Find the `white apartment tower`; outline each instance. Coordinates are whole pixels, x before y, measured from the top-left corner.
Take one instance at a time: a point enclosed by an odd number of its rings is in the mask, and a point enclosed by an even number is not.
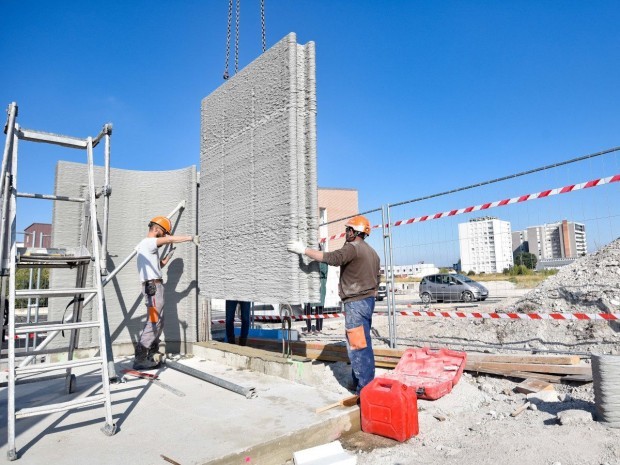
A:
[[[513,233],[513,249],[515,252],[522,251],[528,251],[536,256],[540,260],[549,259],[574,258],[587,254],[587,246],[585,225],[581,223],[570,222],[566,220],[559,222],[530,227],[523,231]]]
[[[510,222],[500,220],[495,217],[484,217],[472,219],[466,223],[458,224],[459,236],[459,243],[461,263],[461,269],[464,274],[470,271],[478,273],[500,273],[506,268],[513,267],[512,239]]]

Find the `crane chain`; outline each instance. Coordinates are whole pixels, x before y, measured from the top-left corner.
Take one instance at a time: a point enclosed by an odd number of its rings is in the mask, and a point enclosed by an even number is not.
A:
[[[239,42],[240,26],[239,28],[240,22],[240,0],[236,0],[236,26],[235,49],[235,75],[238,71],[239,51]]]
[[[265,15],[265,0],[261,0],[261,22],[262,44],[262,52],[264,53],[266,50],[266,36]]]
[[[226,80],[230,77],[228,69],[229,68],[230,48],[232,26],[233,4],[233,0],[229,0],[226,43],[225,68],[223,75],[223,79]],[[240,4],[241,0],[236,0],[235,5],[235,75],[238,71],[239,67],[239,50],[240,28]],[[263,54],[266,50],[266,36],[265,13],[265,0],[261,0],[260,6],[261,22],[262,48]]]
[[[223,75],[223,79],[226,80],[229,78],[229,74],[228,69],[229,65],[230,45],[231,32],[232,18],[232,14],[233,0],[229,0],[228,18],[227,29],[226,47],[225,62],[225,69]]]

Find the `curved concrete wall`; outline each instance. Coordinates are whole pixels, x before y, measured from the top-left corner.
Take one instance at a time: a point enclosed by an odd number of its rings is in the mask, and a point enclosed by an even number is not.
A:
[[[200,252],[199,278],[201,293],[212,298],[298,304],[319,301],[318,264],[286,251],[286,243],[292,239],[300,239],[311,247],[318,245],[318,218],[316,164],[316,126],[315,59],[314,44],[297,45],[295,34],[291,33],[204,99],[202,105],[199,229],[202,241]]]
[[[194,166],[174,171],[135,171],[111,169],[110,180],[112,194],[110,198],[109,219],[108,258],[107,269],[111,272],[132,252],[139,241],[147,235],[147,223],[153,216],[169,214],[183,199],[187,201],[185,209],[172,219],[174,232],[178,234],[196,234],[197,186],[197,171]],[[185,350],[182,344],[196,341],[197,327],[197,249],[191,242],[177,245],[175,254],[168,266],[164,267],[165,301],[164,313],[165,321],[163,338],[166,342],[167,350]],[[113,344],[135,342],[146,320],[146,311],[141,296],[135,258],[104,288],[110,329]],[[79,243],[83,219],[83,205],[71,202],[54,202],[52,247],[76,247]],[[57,165],[56,180],[56,194],[87,198],[87,164],[61,162]],[[50,288],[75,287],[75,270],[51,270]],[[60,320],[70,298],[50,299],[49,320]],[[97,336],[94,330],[81,330],[80,335],[80,348],[93,346]],[[95,167],[95,185],[101,187],[104,183],[104,168]],[[99,225],[103,220],[103,200],[99,199],[97,207]],[[66,345],[67,341],[59,335],[54,345]],[[85,320],[89,318],[92,311],[92,304],[85,309]]]

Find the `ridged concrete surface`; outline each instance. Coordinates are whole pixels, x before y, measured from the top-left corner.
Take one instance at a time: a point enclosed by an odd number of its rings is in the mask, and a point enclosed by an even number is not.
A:
[[[318,242],[318,222],[316,160],[316,123],[315,64],[314,44],[297,45],[295,33],[291,33],[204,99],[202,105],[199,231],[201,238],[199,276],[201,293],[211,298],[246,300],[259,302],[296,304],[319,300],[318,265],[286,251],[285,245],[289,240],[298,238],[314,248]]]
[[[193,167],[171,171],[135,171],[111,169],[110,182],[112,189],[109,212],[108,264],[107,269],[111,271],[124,260],[147,233],[149,220],[156,215],[168,215],[182,200],[186,200],[186,207],[180,214],[172,218],[173,233],[184,234],[196,234],[197,190],[197,170]],[[177,245],[176,251],[170,263],[163,270],[165,289],[165,325],[163,338],[167,343],[167,349],[178,347],[177,342],[196,342],[197,324],[197,251],[192,242]],[[146,311],[141,298],[138,273],[135,258],[104,288],[111,336],[113,344],[134,342],[146,321]],[[72,247],[79,245],[83,214],[83,204],[70,202],[55,202],[53,212],[53,228],[52,247]],[[87,198],[87,165],[67,162],[58,162],[56,176],[56,194]],[[75,287],[75,270],[51,270],[50,288]],[[60,320],[70,298],[50,298],[50,320]],[[90,347],[97,336],[93,330],[81,330],[80,335],[80,347]],[[104,184],[104,168],[95,167],[95,184],[98,189]],[[98,201],[98,222],[103,223],[103,198]],[[85,310],[84,320],[89,319],[93,306],[89,305]],[[59,335],[55,346],[61,344],[66,345],[66,339]],[[89,274],[88,283],[92,282]]]

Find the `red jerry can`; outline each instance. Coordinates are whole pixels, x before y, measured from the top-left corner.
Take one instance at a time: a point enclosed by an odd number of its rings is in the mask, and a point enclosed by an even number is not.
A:
[[[360,395],[361,411],[361,427],[364,432],[391,438],[402,442],[419,433],[417,402],[416,388],[404,384],[397,380],[378,377],[363,388]]]

